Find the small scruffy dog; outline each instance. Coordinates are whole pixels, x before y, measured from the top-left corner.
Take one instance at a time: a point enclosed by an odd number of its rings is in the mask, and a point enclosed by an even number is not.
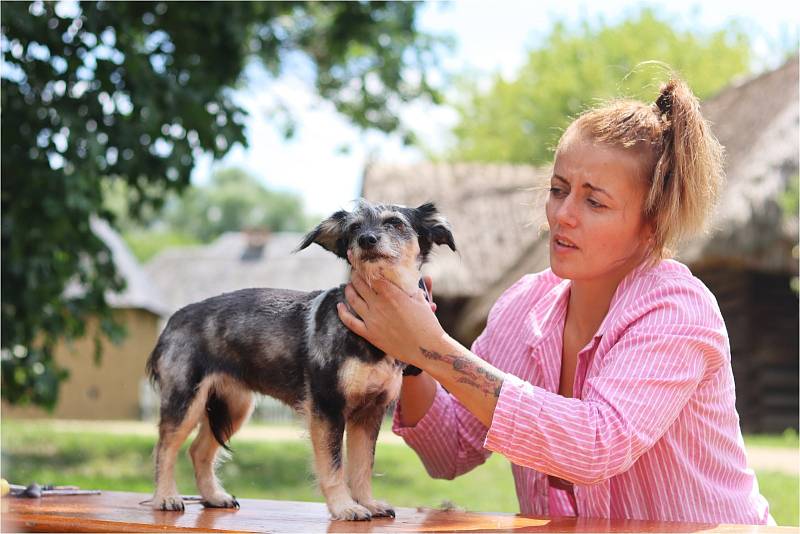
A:
[[[155,449],[156,489],[151,503],[154,509],[183,511],[184,504],[173,477],[177,451],[197,424],[201,427],[189,450],[194,467],[196,482],[205,507],[239,508],[237,500],[223,489],[214,472],[217,453],[248,418],[253,408],[253,391],[272,396],[306,415],[314,452],[314,470],[333,519],[359,520],[396,515],[390,505],[372,498],[371,482],[375,445],[381,422],[388,406],[398,397],[404,365],[345,328],[338,317],[335,305],[345,301],[343,285],[324,291],[303,292],[283,289],[242,289],[183,307],[170,318],[147,363],[148,374],[160,387],[159,439]],[[415,208],[370,203],[361,200],[352,212],[338,211],[305,236],[297,251],[316,243],[352,264],[367,280],[385,277],[410,294],[419,290],[420,269],[435,243],[456,249],[450,227],[431,202]],[[342,446],[345,429],[347,433],[347,462],[343,467]]]

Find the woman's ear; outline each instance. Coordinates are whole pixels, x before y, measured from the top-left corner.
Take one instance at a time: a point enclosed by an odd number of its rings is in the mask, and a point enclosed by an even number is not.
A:
[[[643,248],[647,257],[651,256],[655,251],[655,224],[651,221],[645,221],[642,226],[640,234],[640,238],[643,245]]]

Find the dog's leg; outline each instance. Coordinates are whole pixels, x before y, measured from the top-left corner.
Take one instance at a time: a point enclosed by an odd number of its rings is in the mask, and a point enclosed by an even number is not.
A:
[[[177,456],[181,446],[191,432],[197,425],[203,413],[206,391],[200,388],[183,414],[170,412],[170,407],[183,405],[177,398],[183,396],[187,397],[192,394],[175,391],[170,392],[168,400],[166,395],[162,396],[162,412],[159,427],[159,439],[155,447],[156,487],[152,502],[152,507],[157,510],[163,510],[184,511],[184,503],[178,491],[174,476],[174,469]]]
[[[225,491],[215,474],[216,461],[219,456],[220,445],[217,441],[212,432],[208,417],[203,417],[198,435],[193,442],[189,452],[194,467],[195,477],[198,489],[203,499],[204,506],[214,508],[239,508],[239,504],[236,499]],[[251,393],[243,389],[227,388],[223,389],[217,388],[217,395],[223,395],[220,399],[224,402],[230,416],[231,428],[231,436],[244,424],[251,414],[253,406],[253,397]]]
[[[342,444],[345,424],[343,416],[339,415],[322,416],[311,410],[308,417],[308,421],[314,452],[315,471],[329,510],[333,519],[356,520],[371,520],[371,513],[367,508],[354,501],[350,494],[344,478],[342,462]]]
[[[395,517],[395,512],[388,503],[377,501],[373,498],[371,481],[374,464],[375,447],[382,419],[385,413],[385,407],[374,407],[365,412],[360,410],[357,418],[350,419],[347,423],[347,464],[346,468],[348,484],[354,499],[369,510],[373,517]]]

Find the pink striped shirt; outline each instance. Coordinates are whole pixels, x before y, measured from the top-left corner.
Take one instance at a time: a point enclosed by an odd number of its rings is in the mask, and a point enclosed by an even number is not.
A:
[[[558,395],[564,323],[571,281],[558,278],[549,270],[525,276],[502,295],[491,310],[485,330],[472,346],[472,351],[508,374],[501,390],[491,425],[488,430],[439,385],[430,411],[413,427],[403,427],[395,413],[394,430],[418,453],[431,477],[451,479],[484,462],[493,450],[510,459],[521,512],[531,515],[602,517],[673,521],[774,524],[752,470],[748,469],[736,406],[727,332],[714,296],[683,264],[666,259],[653,268],[638,267],[621,282],[612,299],[608,313],[594,337],[578,354],[573,399]],[[574,483],[573,491],[550,485],[549,475]]]

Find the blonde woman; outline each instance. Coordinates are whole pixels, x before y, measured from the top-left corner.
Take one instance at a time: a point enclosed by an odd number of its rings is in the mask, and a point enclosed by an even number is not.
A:
[[[568,127],[557,146],[546,209],[550,243],[550,269],[523,277],[500,297],[489,314],[487,326],[469,350],[444,333],[422,293],[408,295],[381,279],[370,286],[356,273],[345,293],[355,315],[341,305],[338,313],[346,326],[389,354],[424,370],[421,375],[405,377],[393,427],[419,455],[431,476],[451,479],[484,462],[492,450],[510,459],[522,514],[675,521],[774,524],[752,470],[748,469],[735,401],[728,335],[715,298],[687,267],[668,258],[670,248],[683,238],[702,230],[722,181],[721,148],[700,113],[698,102],[685,83],[674,78],[664,85],[654,105],[622,100],[585,112]]]

